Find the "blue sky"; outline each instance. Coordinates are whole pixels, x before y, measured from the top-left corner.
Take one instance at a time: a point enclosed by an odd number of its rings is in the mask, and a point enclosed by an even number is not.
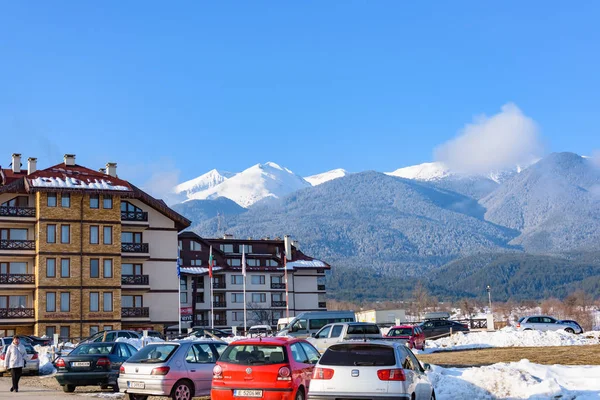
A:
[[[573,7],[557,1],[510,2],[431,2],[425,5],[394,1],[211,2],[17,1],[3,2],[0,13],[0,164],[7,167],[12,151],[38,157],[41,167],[57,163],[65,152],[77,153],[78,162],[97,168],[109,161],[118,161],[121,175],[140,183],[166,172],[171,179],[186,180],[215,167],[236,172],[258,162],[275,161],[304,176],[340,167],[352,171],[373,170],[386,171],[433,159],[434,148],[449,140],[478,114],[494,115],[509,101],[538,124],[546,151],[572,151],[587,155],[600,148],[597,117],[600,106],[600,34],[597,25],[600,3],[589,2]]]

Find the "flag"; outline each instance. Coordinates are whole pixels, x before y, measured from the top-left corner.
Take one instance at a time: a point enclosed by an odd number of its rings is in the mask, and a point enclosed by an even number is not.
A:
[[[242,268],[242,274],[245,278],[246,274],[246,266],[245,249],[245,245],[242,245],[242,262],[241,260]]]
[[[210,246],[209,257],[208,265],[209,277],[212,278],[213,276],[213,259],[212,250],[212,246]]]
[[[177,274],[178,278],[180,278],[181,272],[181,264],[180,253],[178,249],[177,267]]]

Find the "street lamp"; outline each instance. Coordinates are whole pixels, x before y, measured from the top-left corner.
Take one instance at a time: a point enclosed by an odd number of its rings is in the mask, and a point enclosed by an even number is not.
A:
[[[486,288],[488,294],[489,306],[489,312],[491,315],[492,311],[491,296],[491,288],[488,284]]]

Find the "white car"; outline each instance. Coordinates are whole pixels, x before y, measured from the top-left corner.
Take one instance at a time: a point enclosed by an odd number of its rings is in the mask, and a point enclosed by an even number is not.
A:
[[[308,396],[308,400],[333,400],[341,398],[373,399],[434,400],[435,396],[434,389],[425,372],[429,368],[427,364],[423,367],[411,351],[402,343],[381,341],[361,342],[354,341],[335,344],[329,347],[315,366]]]
[[[326,325],[320,330],[307,340],[310,343],[322,354],[331,345],[347,340],[358,340],[383,338],[379,327],[375,323],[353,322],[348,322],[346,323],[335,323]]]
[[[25,347],[27,354],[25,358],[26,365],[23,369],[23,374],[39,375],[39,359],[37,351],[28,343],[21,341],[21,344]],[[6,366],[5,364],[6,352],[9,346],[12,342],[13,337],[5,337],[0,339],[0,375],[5,372],[7,372]]]

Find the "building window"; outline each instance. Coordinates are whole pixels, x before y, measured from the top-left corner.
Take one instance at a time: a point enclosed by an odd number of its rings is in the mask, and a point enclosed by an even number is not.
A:
[[[16,228],[9,229],[3,228],[5,229],[0,229],[0,239],[5,240],[27,240],[28,234],[28,230],[26,229],[14,229]]]
[[[46,311],[49,312],[55,312],[56,310],[56,293],[54,292],[47,292],[46,295]]]
[[[54,335],[56,332],[56,327],[54,326],[46,326],[45,332],[46,336],[52,339],[53,339]]]
[[[3,262],[1,263],[0,264],[0,273],[3,274],[23,274],[21,275],[27,274],[27,263],[25,262]]]
[[[264,285],[265,283],[265,275],[252,275],[251,278],[251,283],[254,285]]]
[[[284,294],[280,292],[278,293],[272,293],[271,296],[272,297],[271,300],[273,302],[280,302],[284,301]]]
[[[89,329],[89,335],[91,336],[99,332],[99,326],[97,325],[91,325]]]
[[[104,226],[103,229],[103,244],[107,245],[111,245],[113,241],[112,238],[112,226]]]
[[[122,296],[122,307],[132,307],[139,308],[143,307],[143,296],[141,295],[126,295]]]
[[[255,303],[265,303],[266,301],[266,294],[264,293],[252,293],[252,302]]]
[[[180,303],[187,303],[188,301],[188,296],[187,292],[183,292],[181,293],[180,294]]]
[[[4,202],[4,203],[0,204],[0,207],[28,207],[29,203],[29,199],[28,196],[18,196],[16,197]]]
[[[241,260],[239,259],[227,259],[228,264],[231,266],[241,266]]]
[[[90,208],[93,209],[98,209],[99,207],[99,195],[90,195]]]
[[[244,250],[245,254],[249,254],[253,252],[253,246],[251,245],[241,245],[241,247],[244,247],[243,252]],[[240,254],[242,251],[242,250],[240,250]]]
[[[61,207],[66,208],[70,208],[70,203],[71,205],[70,198],[71,200],[70,195],[69,193],[63,193],[61,196]]]
[[[142,243],[142,233],[140,232],[122,232],[121,237],[121,239],[122,243]]]
[[[50,259],[46,259],[46,276],[49,277],[56,277],[56,259],[52,258],[48,258]]]
[[[231,293],[232,303],[243,303],[244,301],[243,293]]]
[[[278,262],[274,260],[268,259],[269,260],[265,260],[265,265],[269,267],[277,267],[279,266]]]
[[[247,259],[247,265],[250,266],[255,267],[260,266],[260,260],[256,259]]]
[[[142,264],[122,264],[122,275],[142,275]]]
[[[103,311],[108,312],[113,311],[113,296],[112,292],[106,292],[104,293],[103,294]]]
[[[112,209],[113,207],[113,199],[111,195],[104,195],[103,198],[103,208],[106,209]]]
[[[70,293],[68,292],[62,292],[60,295],[60,311],[63,312],[69,312],[70,310]]]
[[[90,244],[99,244],[99,226],[95,225],[91,225],[93,226],[90,226]]]
[[[183,250],[183,244],[181,243],[183,243],[180,239],[178,242],[178,248],[179,250]]]
[[[220,250],[225,253],[233,253],[233,244],[221,244],[220,246]]]
[[[284,277],[282,276],[274,275],[276,276],[271,276],[271,283],[274,284],[283,284],[284,282]]]
[[[204,303],[204,293],[198,293],[196,296],[196,302],[199,303]]]
[[[241,275],[231,275],[231,284],[235,285],[239,285],[243,284],[243,276]]]
[[[235,311],[233,312],[232,313],[232,317],[233,321],[242,321],[244,320],[244,316],[243,312],[239,311]]]
[[[191,266],[201,266],[202,264],[202,260],[200,259],[194,259],[196,260],[191,260],[190,263]]]
[[[91,292],[90,295],[90,312],[98,312],[99,310],[99,292]]]
[[[113,276],[113,263],[112,259],[104,259],[103,262],[103,277],[106,278],[112,278]]]
[[[22,308],[27,308],[27,296],[23,295],[13,295],[11,296],[0,296],[0,309],[4,309],[11,308],[9,309]]]
[[[66,278],[70,277],[70,259],[61,259],[61,278]]]
[[[103,330],[113,330],[113,325],[104,325],[103,328]]]
[[[62,244],[66,244],[70,243],[70,225],[61,225],[61,242]]]
[[[68,326],[61,326],[60,329],[60,340],[64,342],[69,341],[70,337],[70,327]]]
[[[48,193],[47,196],[47,206],[50,207],[56,207],[57,205],[57,194],[55,193]]]
[[[93,278],[99,278],[99,259],[90,259],[90,277]]]
[[[56,225],[50,224],[48,225],[47,226],[47,243],[56,243]]]
[[[193,251],[202,251],[201,244],[195,241],[190,241],[190,250]]]

